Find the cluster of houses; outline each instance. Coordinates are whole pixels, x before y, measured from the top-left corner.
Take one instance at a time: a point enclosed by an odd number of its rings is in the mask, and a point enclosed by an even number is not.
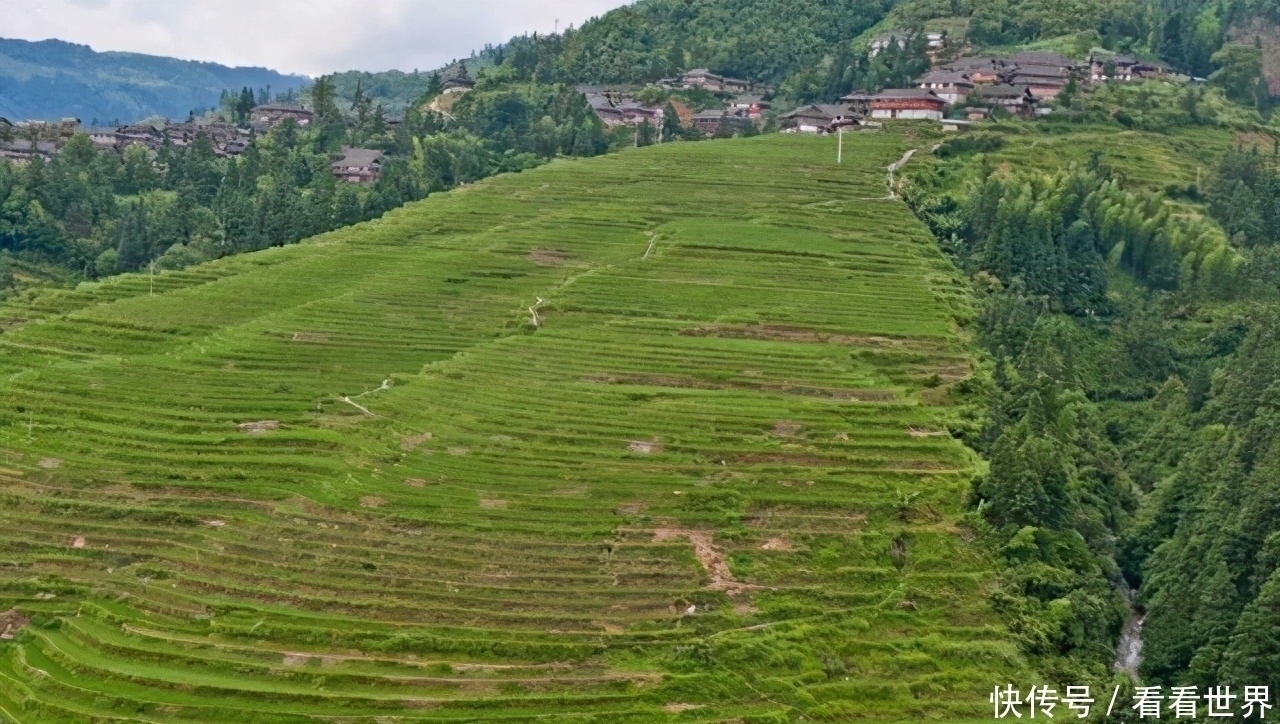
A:
[[[59,151],[64,143],[74,135],[79,125],[79,120],[74,118],[65,118],[56,123],[40,121],[14,123],[0,116],[0,160],[7,160],[20,164],[28,162],[37,156],[50,157]]]
[[[825,133],[864,123],[891,120],[932,120],[940,122],[945,130],[962,130],[971,123],[983,120],[997,107],[1014,116],[1032,117],[1052,111],[1044,103],[1058,97],[1071,82],[1135,81],[1166,76],[1172,72],[1167,65],[1140,61],[1132,56],[1092,57],[1084,64],[1056,53],[1028,51],[1005,57],[963,57],[947,62],[941,62],[917,80],[912,88],[887,89],[879,93],[856,92],[841,98],[841,104],[813,104],[798,108],[782,116],[784,130],[806,133]],[[948,109],[962,105],[964,118],[948,118]]]
[[[1046,102],[1056,98],[1070,83],[1138,80],[1165,75],[1169,70],[1166,66],[1143,62],[1131,56],[1093,57],[1085,64],[1052,52],[1025,51],[1005,57],[963,57],[948,61],[938,59],[946,45],[945,34],[929,33],[926,40],[934,67],[909,88],[887,89],[878,93],[855,92],[842,98],[840,104],[815,104],[799,107],[780,117],[784,131],[819,133],[869,122],[893,120],[935,120],[948,130],[959,130],[973,122],[983,120],[997,107],[1015,116],[1032,117],[1050,112]],[[701,89],[723,95],[734,94],[724,107],[681,116],[681,124],[692,125],[707,136],[726,130],[738,134],[753,124],[760,125],[770,109],[769,90],[745,80],[718,75],[706,69],[694,69],[676,78],[663,79],[658,85],[666,89]],[[647,121],[656,126],[664,122],[664,108],[642,104],[631,89],[581,86],[591,108],[607,127],[637,126]],[[872,40],[871,53],[881,52],[898,39],[887,34]],[[948,111],[958,106],[964,106],[963,118],[948,118]]]
[[[611,128],[622,125],[637,125],[647,121],[656,126],[661,126],[665,113],[664,108],[646,106],[637,100],[633,92],[623,89],[587,86],[580,86],[576,89],[585,96],[591,109],[604,125]]]
[[[719,75],[705,69],[694,69],[674,78],[661,79],[656,85],[666,90],[702,90],[718,94],[734,94],[723,107],[680,116],[680,123],[690,125],[709,136],[727,128],[732,133],[742,132],[750,126],[763,124],[766,113],[773,105],[767,100],[769,89],[753,82]],[[638,100],[634,88],[579,86],[577,90],[583,94],[592,110],[608,129],[623,126],[637,126],[647,121],[656,128],[665,121],[665,104],[658,106],[647,105]]]
[[[88,129],[88,133],[95,146],[102,150],[112,149],[121,152],[131,146],[138,145],[157,152],[167,144],[179,148],[188,146],[201,136],[208,137],[216,156],[235,156],[244,153],[253,138],[251,132],[232,124],[221,121],[207,121],[189,120],[180,124],[166,120],[155,123],[139,123],[126,125],[111,129]]]
[[[181,123],[169,121],[130,124],[113,128],[91,128],[85,130],[96,149],[122,152],[133,146],[140,146],[156,152],[166,146],[182,148],[194,143],[199,136],[209,138],[216,156],[239,156],[247,150],[255,134],[266,132],[290,118],[302,128],[313,122],[313,112],[298,106],[262,105],[251,110],[249,129],[219,120],[191,120]],[[49,159],[59,153],[68,140],[80,129],[80,119],[68,118],[56,123],[33,121],[16,124],[0,117],[0,159],[24,165],[37,157]],[[347,148],[332,158],[331,170],[336,179],[353,183],[373,183],[380,177],[383,159],[381,150]]]
[[[1084,64],[1052,52],[1023,52],[1004,57],[963,57],[945,62],[939,59],[947,41],[942,33],[929,33],[926,40],[933,67],[910,88],[887,89],[878,93],[856,92],[841,98],[841,104],[810,104],[780,116],[784,132],[829,133],[843,128],[896,120],[930,120],[940,122],[945,130],[958,130],[987,117],[995,107],[1017,116],[1033,117],[1050,111],[1042,104],[1057,97],[1073,80],[1083,83],[1142,80],[1170,75],[1171,68],[1124,55],[1092,57]],[[290,119],[303,129],[314,122],[314,112],[297,105],[263,104],[250,110],[247,129],[218,119],[132,124],[109,129],[87,129],[91,140],[99,148],[120,151],[139,145],[156,152],[166,145],[185,147],[205,135],[219,156],[238,156],[247,150],[255,134],[265,133]],[[694,113],[677,103],[681,125],[691,125],[708,137],[722,132],[739,133],[763,124],[771,108],[770,89],[747,80],[723,76],[702,67],[658,82],[666,90],[703,90],[728,99],[722,107]],[[79,128],[80,120],[69,117],[56,124],[36,121],[14,124],[0,117],[0,158],[23,164],[37,157],[51,158]],[[607,127],[663,125],[667,108],[641,103],[634,89],[580,86],[591,109]],[[372,183],[380,177],[384,154],[378,150],[351,148],[334,155],[330,169],[336,178],[353,183]],[[462,63],[448,70],[442,84],[445,94],[465,93],[476,86]],[[887,34],[872,40],[872,55],[902,40]]]

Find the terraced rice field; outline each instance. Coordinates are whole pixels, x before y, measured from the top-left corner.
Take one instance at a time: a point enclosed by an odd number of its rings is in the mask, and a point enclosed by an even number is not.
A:
[[[0,721],[36,724],[67,722],[223,723],[541,721],[986,721],[990,686],[1029,675],[987,602],[993,567],[959,523],[962,494],[979,461],[944,432],[965,418],[954,388],[969,372],[969,351],[955,324],[968,313],[965,288],[906,207],[885,197],[885,170],[910,144],[888,133],[846,138],[845,165],[834,165],[832,140],[781,136],[647,148],[500,177],[304,243],[156,276],[131,276],[29,297],[0,309]]]

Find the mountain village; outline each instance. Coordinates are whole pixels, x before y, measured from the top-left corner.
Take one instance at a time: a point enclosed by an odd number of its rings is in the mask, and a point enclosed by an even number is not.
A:
[[[646,86],[576,86],[606,130],[635,127],[638,140],[642,126],[661,128],[669,108],[677,112],[679,124],[705,137],[723,137],[774,129],[784,133],[819,134],[878,127],[888,121],[929,121],[940,123],[944,131],[960,131],[1002,115],[1031,119],[1054,112],[1051,103],[1074,81],[1078,86],[1162,78],[1184,82],[1205,80],[1179,75],[1163,63],[1143,61],[1134,56],[1098,52],[1082,62],[1054,52],[1025,51],[1006,56],[963,55],[947,61],[948,39],[944,33],[927,33],[926,40],[931,68],[907,88],[885,88],[878,92],[854,91],[835,104],[811,103],[778,113],[774,88],[749,80],[727,77],[702,67]],[[247,150],[255,137],[289,120],[305,129],[314,119],[313,111],[301,105],[276,103],[254,106],[245,125],[236,125],[215,115],[178,122],[158,118],[111,128],[83,127],[79,119],[15,122],[0,117],[0,157],[22,165],[36,157],[51,158],[76,132],[85,131],[96,148],[123,152],[136,144],[156,153],[167,144],[182,148],[206,135],[216,156],[239,156]],[[365,148],[348,148],[332,155],[331,173],[341,181],[368,185],[380,177],[384,151]],[[720,105],[696,111],[683,102],[647,104],[639,98],[654,85],[661,92],[700,91]],[[476,86],[463,63],[445,69],[440,100],[453,100]],[[907,40],[887,33],[871,40],[869,53],[873,56],[895,43],[904,48]],[[393,134],[404,117],[386,117],[386,129]],[[446,116],[448,104],[433,102],[430,109]]]

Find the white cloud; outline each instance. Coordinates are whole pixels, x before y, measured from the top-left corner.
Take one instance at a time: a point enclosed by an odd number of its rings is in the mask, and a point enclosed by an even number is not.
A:
[[[0,14],[0,37],[34,40],[54,38],[90,45],[96,50],[129,51],[237,65],[252,65],[312,75],[345,70],[429,69],[467,55],[487,43],[497,44],[525,32],[552,32],[558,18],[561,29],[624,4],[624,0],[4,0],[5,12]]]

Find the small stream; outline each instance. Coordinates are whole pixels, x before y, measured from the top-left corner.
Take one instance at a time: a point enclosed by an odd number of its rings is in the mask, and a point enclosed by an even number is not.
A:
[[[1115,671],[1126,673],[1134,682],[1138,681],[1138,672],[1142,662],[1142,650],[1143,644],[1141,636],[1146,616],[1145,610],[1136,604],[1136,592],[1129,588],[1125,582],[1120,585],[1120,591],[1126,600],[1129,614],[1116,648],[1116,655],[1113,667]]]

